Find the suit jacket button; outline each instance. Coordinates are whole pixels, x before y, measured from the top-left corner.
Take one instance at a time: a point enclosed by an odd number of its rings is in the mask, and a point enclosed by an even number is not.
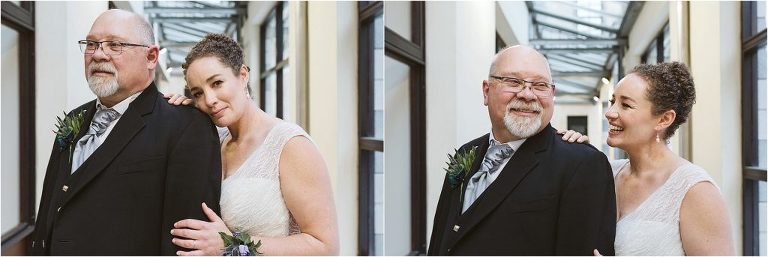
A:
[[[66,185],[65,184],[62,188],[63,191],[66,192],[67,192],[67,191],[69,187]]]
[[[453,230],[454,232],[458,232],[460,228],[460,226],[458,225],[454,225]]]

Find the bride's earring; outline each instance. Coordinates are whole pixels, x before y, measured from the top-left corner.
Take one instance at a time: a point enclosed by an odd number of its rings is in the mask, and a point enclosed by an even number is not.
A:
[[[659,143],[660,143],[660,138],[658,133],[657,132],[656,138],[656,142]]]

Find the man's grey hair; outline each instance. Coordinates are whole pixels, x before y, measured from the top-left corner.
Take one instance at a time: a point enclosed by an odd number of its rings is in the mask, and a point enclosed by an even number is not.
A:
[[[513,45],[511,46],[507,46],[498,51],[492,58],[492,61],[489,69],[488,78],[490,81],[490,76],[492,76],[495,72],[497,58],[505,51],[513,47],[524,46],[522,45]],[[547,70],[551,77],[551,69],[548,61],[545,56],[537,51],[536,51],[541,57],[545,59],[546,63]],[[536,49],[532,48],[530,48],[534,50]]]
[[[137,33],[141,39],[143,44],[147,45],[151,45],[155,44],[155,39],[153,27],[151,25],[147,20],[140,16],[141,15],[136,14],[136,18],[139,20],[137,28]]]

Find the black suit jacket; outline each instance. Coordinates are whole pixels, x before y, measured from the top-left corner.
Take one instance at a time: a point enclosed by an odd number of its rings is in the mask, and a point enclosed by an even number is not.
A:
[[[526,140],[510,159],[497,178],[462,215],[461,210],[466,183],[453,189],[445,180],[437,207],[428,255],[592,255],[592,249],[598,249],[603,255],[613,255],[616,218],[614,183],[610,165],[605,156],[589,144],[574,144],[562,141],[551,126],[547,126],[544,130]],[[487,134],[462,146],[459,151],[467,151],[473,147],[478,147],[471,174],[477,171],[489,146],[489,135]],[[468,174],[465,180],[473,175]]]
[[[55,142],[47,168],[30,254],[38,255],[174,255],[179,248],[172,244],[170,231],[174,222],[188,218],[207,220],[200,205],[204,202],[218,213],[221,177],[221,166],[219,140],[214,126],[206,115],[191,107],[170,105],[162,97],[153,83],[136,98],[121,117],[106,139],[76,171],[70,175],[72,159],[68,149],[61,149]],[[87,131],[95,110],[95,100],[74,109],[70,115],[86,108],[86,119],[75,142]]]

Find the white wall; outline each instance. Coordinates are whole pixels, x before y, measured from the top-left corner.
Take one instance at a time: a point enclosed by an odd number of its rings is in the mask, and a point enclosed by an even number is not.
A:
[[[357,255],[358,197],[358,172],[357,89],[357,33],[358,29],[357,2],[309,2],[307,7],[308,23],[308,64],[309,102],[309,132],[314,139],[327,163],[332,181],[339,224],[340,248],[340,255]]]
[[[669,17],[669,3],[661,1],[645,1],[643,7],[629,35],[629,48],[623,61],[625,72],[629,72],[633,67],[641,63],[640,59],[642,55],[648,47],[651,42],[663,28]]]
[[[692,74],[696,84],[697,102],[693,107],[691,116],[693,156],[692,162],[702,167],[711,175],[718,185],[727,203],[736,242],[737,254],[742,248],[741,215],[742,211],[741,118],[740,106],[741,78],[740,7],[739,2],[690,2],[690,53]]]
[[[524,1],[504,1],[500,2],[496,2],[496,20],[497,30],[501,38],[509,45],[514,45],[519,44],[526,45],[529,43],[530,15]]]
[[[486,108],[483,104],[482,89],[482,80],[487,78],[490,64],[495,48],[495,2],[426,2],[426,69],[427,179],[427,240],[431,235],[434,215],[445,173],[444,168],[447,155],[463,144],[490,131],[490,123]]]
[[[108,5],[106,1],[98,2],[79,2],[38,2],[35,6],[36,27],[35,32],[36,64],[36,127],[35,131],[36,141],[36,203],[39,203],[45,173],[54,140],[54,126],[56,117],[96,98],[89,89],[84,74],[84,59],[76,42],[85,38],[93,22],[99,14],[107,9]]]

